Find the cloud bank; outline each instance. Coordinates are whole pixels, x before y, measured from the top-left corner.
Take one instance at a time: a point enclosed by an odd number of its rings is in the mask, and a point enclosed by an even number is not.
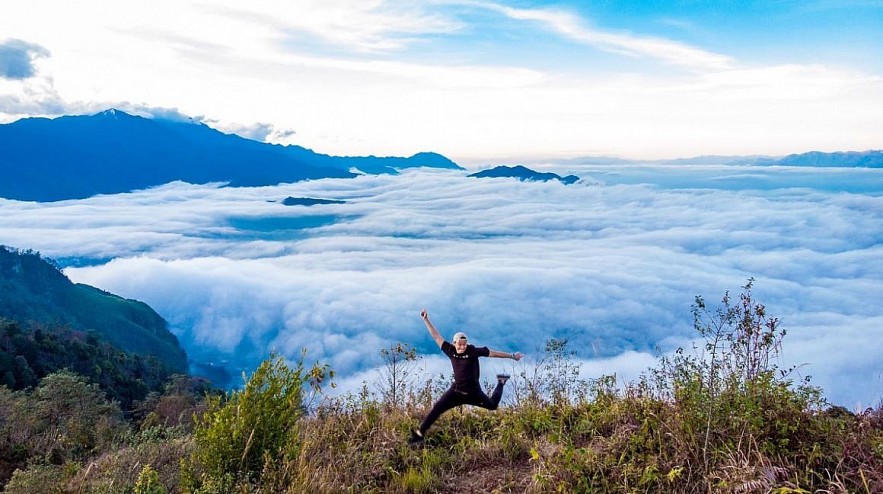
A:
[[[0,200],[0,243],[37,250],[70,266],[65,271],[74,280],[147,302],[166,318],[194,359],[228,359],[232,368],[249,371],[273,350],[295,359],[307,347],[309,358],[329,363],[347,383],[359,380],[380,364],[379,350],[400,341],[413,344],[435,364],[437,350],[417,314],[425,306],[445,337],[464,329],[474,342],[503,350],[520,350],[535,358],[547,338],[567,338],[589,374],[616,372],[632,378],[658,353],[689,345],[694,335],[689,307],[697,294],[714,304],[727,291],[737,293],[750,276],[756,278],[754,294],[788,330],[782,364],[807,364],[800,372],[811,374],[832,401],[852,407],[877,403],[883,393],[882,341],[883,287],[883,170],[700,166],[686,167],[572,166],[585,180],[573,186],[466,177],[465,172],[414,170],[395,176],[364,176],[347,180],[320,180],[253,189],[176,183],[145,191],[44,204]],[[343,204],[285,207],[280,201],[288,196],[339,199]]]

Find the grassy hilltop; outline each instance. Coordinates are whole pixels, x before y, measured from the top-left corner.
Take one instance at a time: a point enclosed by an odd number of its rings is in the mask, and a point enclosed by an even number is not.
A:
[[[710,307],[698,296],[692,310],[700,345],[663,358],[637,382],[620,384],[614,375],[581,380],[578,365],[565,340],[549,340],[542,354],[510,380],[505,393],[509,403],[496,411],[467,408],[449,412],[432,428],[424,447],[406,445],[407,435],[447,385],[447,375],[430,379],[416,373],[418,356],[410,346],[400,343],[380,351],[386,365],[375,383],[366,383],[361,391],[334,398],[322,397],[334,374],[322,364],[289,363],[273,355],[249,376],[243,388],[226,394],[210,394],[180,376],[139,404],[131,418],[122,419],[118,407],[82,378],[70,373],[51,374],[32,390],[13,392],[0,386],[0,458],[18,458],[19,469],[5,481],[5,492],[266,493],[462,492],[763,493],[883,493],[883,406],[856,413],[829,405],[808,379],[793,382],[791,370],[776,365],[785,332],[752,296],[750,281],[738,297],[724,296],[719,306]]]

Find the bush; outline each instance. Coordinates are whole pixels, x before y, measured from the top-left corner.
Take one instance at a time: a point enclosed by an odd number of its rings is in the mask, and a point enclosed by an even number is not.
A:
[[[702,339],[702,346],[694,346],[693,355],[679,349],[672,358],[662,357],[660,367],[652,372],[658,399],[672,399],[679,410],[683,432],[699,443],[701,458],[696,458],[707,472],[717,456],[728,456],[734,449],[755,447],[765,454],[775,454],[796,440],[807,412],[820,408],[823,403],[820,390],[810,385],[808,377],[795,386],[790,376],[794,369],[780,369],[777,360],[786,331],[780,327],[778,319],[767,315],[765,306],[755,301],[752,295],[753,278],[745,285],[737,303],[732,302],[729,293],[725,294],[718,309],[709,309],[702,297],[697,296],[692,309],[695,329]],[[742,449],[741,453],[750,457],[752,452]]]
[[[515,396],[514,401],[519,404],[538,405],[550,403],[554,405],[563,405],[587,399],[589,384],[579,377],[581,365],[575,361],[576,352],[568,349],[568,340],[552,338],[545,342],[545,346],[532,367],[522,369],[515,380],[511,384]]]
[[[180,492],[181,462],[192,450],[192,442],[188,433],[181,427],[169,428],[160,426],[138,432],[130,440],[130,444],[117,450],[107,452],[89,462],[88,467],[83,469],[71,484],[73,492],[88,492],[101,493],[122,492],[129,493],[136,489],[140,478],[142,488],[162,489],[166,492]],[[149,471],[144,470],[149,465]]]
[[[6,486],[4,493],[9,494],[32,494],[36,493],[51,494],[62,494],[67,492],[65,485],[70,476],[67,468],[57,465],[36,465],[26,470],[16,470],[12,477]]]
[[[139,474],[134,489],[134,494],[164,494],[167,492],[160,482],[158,472],[154,470],[149,464],[144,466],[144,467]]]
[[[230,392],[226,397],[209,398],[208,409],[197,421],[194,432],[195,450],[184,466],[182,482],[185,492],[227,492],[234,484],[259,482],[261,472],[267,464],[292,458],[297,452],[297,429],[299,420],[309,405],[306,388],[319,393],[322,384],[333,375],[327,366],[315,365],[307,370],[302,359],[292,368],[285,363],[282,357],[274,355],[261,364],[246,381],[244,389]]]

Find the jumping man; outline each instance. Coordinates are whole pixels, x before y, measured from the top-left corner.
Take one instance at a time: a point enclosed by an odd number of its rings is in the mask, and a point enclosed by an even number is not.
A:
[[[423,441],[424,435],[441,414],[455,407],[465,405],[479,406],[491,410],[497,409],[502,395],[503,387],[510,376],[505,374],[497,374],[497,385],[489,398],[482,389],[479,382],[480,374],[479,357],[511,358],[517,361],[522,358],[521,352],[507,353],[468,344],[467,335],[461,331],[453,335],[453,344],[444,340],[429,318],[427,311],[421,310],[421,316],[429,332],[444,354],[450,358],[455,379],[451,386],[434,405],[419,427],[413,431],[409,442],[413,444]]]

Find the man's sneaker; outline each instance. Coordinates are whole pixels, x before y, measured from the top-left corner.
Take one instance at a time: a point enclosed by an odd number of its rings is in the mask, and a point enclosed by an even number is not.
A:
[[[498,383],[505,385],[508,380],[511,376],[508,374],[497,374],[496,376],[498,380]]]
[[[422,436],[418,430],[413,430],[411,436],[408,441],[409,444],[419,444],[423,442],[424,441],[424,437]]]

